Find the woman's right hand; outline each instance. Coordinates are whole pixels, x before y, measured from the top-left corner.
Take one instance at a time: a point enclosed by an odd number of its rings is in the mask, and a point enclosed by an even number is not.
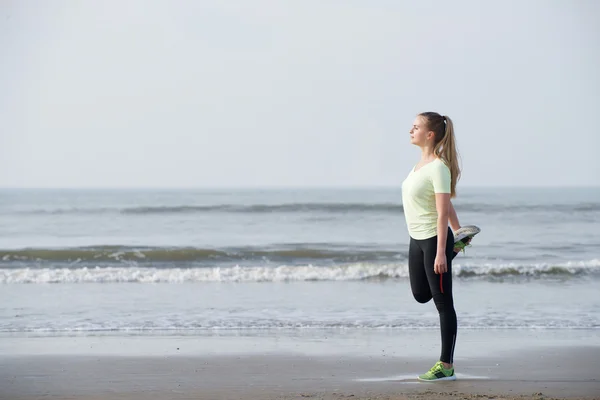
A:
[[[446,272],[447,272],[447,261],[446,256],[443,252],[441,253],[437,253],[434,263],[434,273],[437,274],[442,274]]]

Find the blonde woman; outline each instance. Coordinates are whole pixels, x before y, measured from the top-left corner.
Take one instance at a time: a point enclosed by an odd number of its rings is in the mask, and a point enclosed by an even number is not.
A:
[[[402,198],[405,217],[410,238],[409,251],[409,273],[412,292],[415,299],[420,303],[428,303],[432,298],[439,313],[441,334],[441,358],[427,373],[419,376],[419,380],[430,381],[455,380],[453,357],[457,331],[457,318],[453,303],[452,288],[452,260],[480,229],[473,226],[461,228],[451,200],[456,194],[456,185],[461,173],[459,166],[452,119],[434,112],[425,112],[417,115],[410,133],[410,142],[421,148],[421,159],[412,169],[402,184]],[[455,246],[455,236],[450,226],[455,230],[457,242]]]

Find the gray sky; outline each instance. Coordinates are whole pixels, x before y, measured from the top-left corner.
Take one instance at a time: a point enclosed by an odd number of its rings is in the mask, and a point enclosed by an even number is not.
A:
[[[600,3],[594,0],[462,1],[321,0],[85,1],[0,1],[0,187],[140,187],[301,186],[399,185],[421,154],[409,142],[408,131],[417,112],[433,110],[453,117],[464,170],[460,185],[600,185],[600,27]]]

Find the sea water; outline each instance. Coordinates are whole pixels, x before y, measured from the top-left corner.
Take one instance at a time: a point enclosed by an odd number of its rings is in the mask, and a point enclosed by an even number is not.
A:
[[[379,189],[64,190],[0,190],[0,332],[7,334],[67,334],[92,335],[104,332],[143,335],[173,333],[186,335],[268,330],[303,332],[326,330],[365,332],[376,330],[439,330],[439,320],[434,303],[418,304],[412,296],[408,279],[407,259],[408,241],[399,188]],[[464,252],[453,260],[453,290],[460,329],[600,329],[600,188],[459,188],[459,196],[454,201],[462,225],[476,224],[482,231]]]

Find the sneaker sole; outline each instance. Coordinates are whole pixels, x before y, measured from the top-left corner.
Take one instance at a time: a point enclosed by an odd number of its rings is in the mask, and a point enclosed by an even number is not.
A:
[[[454,240],[455,243],[460,241],[466,238],[473,237],[479,233],[480,233],[481,229],[478,227],[474,225],[469,225],[461,228],[455,233]]]
[[[434,379],[432,380],[422,379],[419,377],[417,377],[418,380],[422,382],[429,382],[448,381],[452,381],[456,380],[456,375],[451,375],[453,376],[447,377]]]

